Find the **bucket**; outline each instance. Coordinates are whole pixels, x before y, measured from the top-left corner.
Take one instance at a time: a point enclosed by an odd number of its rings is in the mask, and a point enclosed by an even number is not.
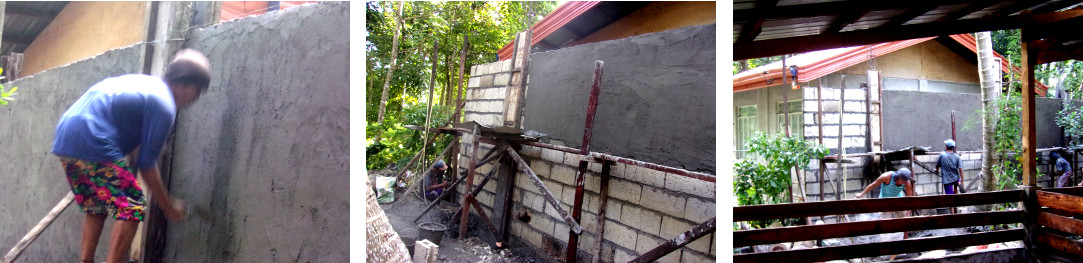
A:
[[[418,225],[418,235],[417,240],[424,240],[426,239],[435,244],[439,246],[441,240],[447,228],[445,225],[439,223],[431,222],[425,222]]]
[[[412,237],[408,237],[402,236],[401,238],[403,242],[406,246],[411,257],[414,253],[414,247],[416,239]]]

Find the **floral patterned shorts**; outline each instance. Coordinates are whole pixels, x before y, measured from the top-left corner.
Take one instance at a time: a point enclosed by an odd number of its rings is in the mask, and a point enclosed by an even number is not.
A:
[[[116,220],[137,221],[142,221],[145,213],[144,205],[145,201],[144,195],[137,181],[134,170],[123,160],[111,162],[92,162],[67,158],[61,158],[61,162],[66,172],[67,179],[74,195],[75,201],[85,213],[97,215],[105,215],[112,214]]]

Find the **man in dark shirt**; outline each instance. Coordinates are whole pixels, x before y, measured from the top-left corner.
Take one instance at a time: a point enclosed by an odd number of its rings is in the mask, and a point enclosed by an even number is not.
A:
[[[444,180],[444,174],[447,169],[446,165],[442,160],[438,160],[433,167],[428,173],[423,180],[424,194],[425,199],[431,201],[439,197],[451,183],[451,182]]]
[[[936,168],[936,172],[940,174],[944,189],[944,193],[949,195],[953,194],[957,194],[957,189],[961,188],[961,184],[963,177],[963,171],[960,157],[955,152],[955,141],[950,139],[945,141],[945,151],[941,153],[937,160]],[[953,207],[951,212],[956,213],[957,209]]]

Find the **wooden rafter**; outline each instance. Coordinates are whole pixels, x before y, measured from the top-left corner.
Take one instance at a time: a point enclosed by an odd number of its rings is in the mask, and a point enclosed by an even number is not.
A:
[[[868,12],[854,12],[852,13],[845,13],[840,15],[826,28],[821,32],[826,33],[835,33],[840,31],[847,26],[857,21]]]
[[[889,21],[878,27],[891,27],[898,26],[902,25],[911,20],[937,8],[941,5],[938,4],[928,4],[928,5],[911,8],[904,12],[891,18]]]

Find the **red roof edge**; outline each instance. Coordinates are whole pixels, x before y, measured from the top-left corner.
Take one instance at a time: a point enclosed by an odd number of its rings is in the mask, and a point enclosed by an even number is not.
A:
[[[564,3],[539,22],[532,26],[533,33],[531,45],[538,44],[541,40],[600,3],[600,1],[570,1]],[[513,48],[514,40],[507,44],[502,48],[498,50],[499,60],[505,60],[511,58]]]
[[[897,41],[863,46],[799,67],[798,82],[807,82],[868,60],[868,53],[870,45],[875,56],[882,56],[892,52],[930,40],[936,37],[925,38]],[[781,81],[782,75],[782,68],[768,69],[766,74],[754,74],[733,78],[733,92],[737,92],[768,87],[770,82]],[[976,39],[968,34],[957,34],[948,36],[970,50],[976,53]],[[1006,73],[1018,72],[1022,69],[1012,66],[1009,61],[994,51],[994,55],[1001,59],[1001,70]],[[1049,87],[1039,82],[1035,88],[1038,95],[1045,96]]]
[[[949,36],[971,51],[977,52],[976,43],[976,38],[969,34],[957,34]],[[1004,58],[1001,54],[994,52],[995,56],[1001,59],[1001,70],[1005,73],[1021,72],[1021,68],[1013,66],[1008,59]],[[1036,82],[1035,92],[1041,96],[1046,96],[1049,87],[1040,82]]]

